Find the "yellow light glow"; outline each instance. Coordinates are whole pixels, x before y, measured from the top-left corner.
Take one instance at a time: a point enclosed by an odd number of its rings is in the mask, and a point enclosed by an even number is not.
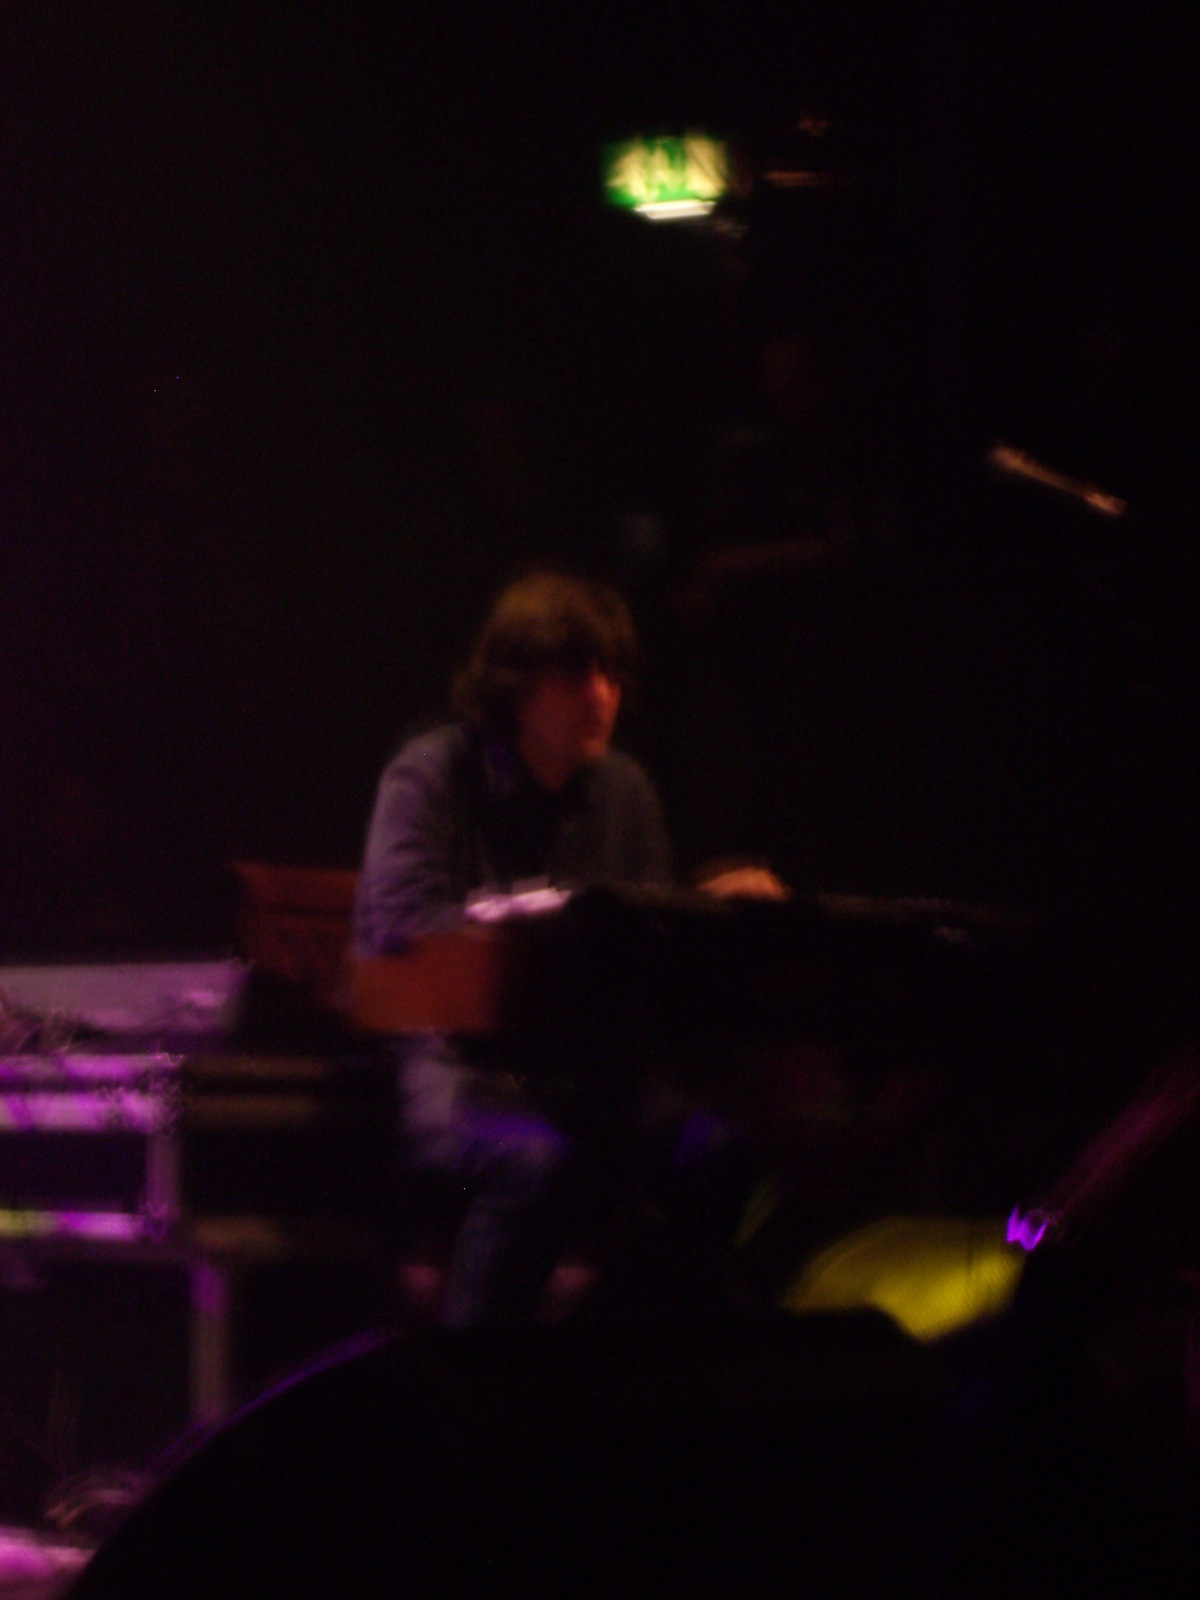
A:
[[[935,1340],[984,1318],[1000,1314],[1010,1305],[1022,1272],[1025,1254],[1007,1243],[1005,1221],[946,1218],[894,1217],[883,1219],[837,1242],[812,1260],[782,1295],[782,1308],[795,1313],[876,1309],[888,1315],[910,1336],[924,1343]]]
[[[645,211],[650,206],[692,202],[708,206],[719,200],[729,187],[728,152],[722,141],[694,132],[678,137],[631,140],[605,147],[605,187],[609,204]],[[655,220],[677,215],[702,215],[703,211],[675,211],[652,214]]]

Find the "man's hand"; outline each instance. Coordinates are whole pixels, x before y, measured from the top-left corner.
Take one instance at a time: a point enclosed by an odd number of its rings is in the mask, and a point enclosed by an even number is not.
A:
[[[781,901],[790,898],[791,891],[766,867],[749,865],[727,867],[716,871],[712,875],[699,877],[697,888],[718,898],[740,898]]]

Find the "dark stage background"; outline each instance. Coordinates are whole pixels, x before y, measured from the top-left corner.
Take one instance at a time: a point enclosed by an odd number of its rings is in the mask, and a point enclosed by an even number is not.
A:
[[[433,710],[493,588],[532,559],[553,555],[625,586],[646,639],[645,688],[625,733],[662,783],[683,865],[730,848],[765,854],[801,890],[945,895],[1071,911],[1180,940],[1194,909],[1191,8],[983,6],[607,6],[568,20],[569,7],[306,5],[9,2],[0,19],[0,954],[222,951],[233,943],[231,858],[353,865],[377,774],[402,727]],[[723,232],[655,227],[602,206],[597,153],[604,139],[695,125],[734,139],[742,188]],[[983,454],[999,438],[1129,500],[1119,521],[987,476]],[[819,170],[845,181],[813,190],[767,183],[772,170]]]

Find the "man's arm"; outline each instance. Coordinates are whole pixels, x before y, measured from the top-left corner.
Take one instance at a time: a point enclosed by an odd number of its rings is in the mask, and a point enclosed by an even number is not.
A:
[[[458,828],[460,808],[454,795],[453,764],[443,736],[431,735],[413,741],[394,758],[381,779],[369,828],[355,911],[355,947],[360,955],[381,955],[403,950],[414,938],[461,923],[466,893]]]

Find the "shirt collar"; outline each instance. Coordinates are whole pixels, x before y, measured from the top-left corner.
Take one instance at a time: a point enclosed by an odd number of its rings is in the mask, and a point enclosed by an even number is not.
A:
[[[551,808],[574,809],[583,805],[592,791],[594,768],[586,767],[574,776],[560,793],[552,794],[537,783],[509,740],[495,733],[481,734],[481,754],[487,793],[492,800],[505,801],[525,797]]]

